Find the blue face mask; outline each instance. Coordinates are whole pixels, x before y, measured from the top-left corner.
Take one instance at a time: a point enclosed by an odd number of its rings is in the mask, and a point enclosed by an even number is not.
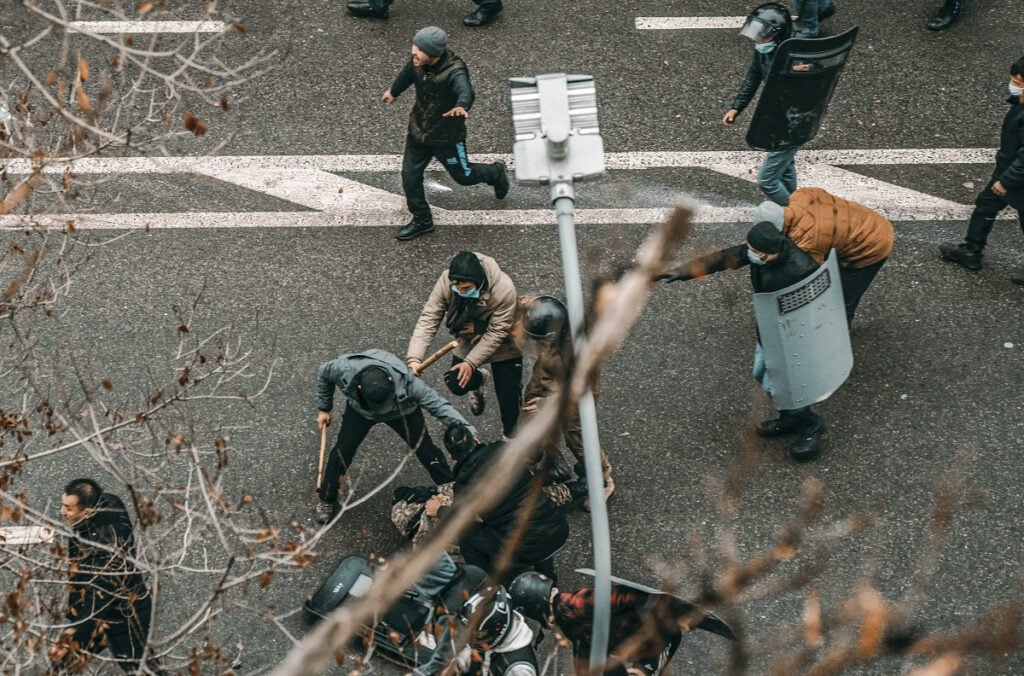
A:
[[[754,47],[756,51],[763,54],[767,54],[771,52],[775,49],[776,45],[774,41],[763,43],[755,43]]]
[[[459,290],[457,286],[451,285],[451,290],[456,294],[462,298],[467,299],[475,299],[479,298],[480,292],[479,287],[475,287],[470,291],[464,293]]]
[[[1008,88],[1010,95],[1016,97],[1020,97],[1024,92],[1024,88],[1018,87],[1011,81],[1008,86]]]
[[[747,257],[751,264],[758,265],[765,265],[766,261],[761,258],[751,250],[748,247],[747,252]]]

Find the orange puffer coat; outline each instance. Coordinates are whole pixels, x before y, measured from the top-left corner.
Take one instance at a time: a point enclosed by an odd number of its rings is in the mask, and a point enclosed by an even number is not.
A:
[[[873,210],[860,204],[837,197],[819,188],[801,188],[792,193],[789,206],[784,208],[784,234],[818,263],[822,263],[832,247],[836,249],[840,266],[850,268],[862,268],[879,262],[888,257],[893,247],[894,233],[892,223]]]

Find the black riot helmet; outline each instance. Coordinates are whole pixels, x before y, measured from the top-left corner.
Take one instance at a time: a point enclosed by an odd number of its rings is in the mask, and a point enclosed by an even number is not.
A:
[[[463,604],[458,617],[460,624],[467,628],[474,619],[478,619],[479,623],[475,632],[468,642],[475,647],[486,646],[491,649],[499,646],[511,628],[513,621],[513,613],[508,593],[502,586],[485,588],[475,593]]]
[[[549,577],[541,573],[530,571],[521,574],[514,579],[509,588],[509,593],[513,608],[527,617],[536,621],[545,626],[549,626],[549,617],[551,613],[550,602],[554,581]]]
[[[569,327],[569,320],[566,307],[561,301],[551,296],[538,296],[531,301],[525,312],[523,320],[524,331],[529,338],[540,341],[555,342],[564,336]]]
[[[778,44],[789,38],[792,32],[792,19],[788,9],[785,5],[777,3],[768,3],[757,6],[747,17],[740,34],[758,43],[766,42],[770,39]]]

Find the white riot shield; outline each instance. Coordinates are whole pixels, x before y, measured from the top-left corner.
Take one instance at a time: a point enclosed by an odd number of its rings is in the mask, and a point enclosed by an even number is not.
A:
[[[770,384],[773,403],[778,410],[790,410],[809,406],[827,399],[847,378],[852,368],[853,359],[836,254],[834,248],[825,262],[814,274],[780,291],[754,294],[753,300],[758,329],[766,366],[766,379]]]

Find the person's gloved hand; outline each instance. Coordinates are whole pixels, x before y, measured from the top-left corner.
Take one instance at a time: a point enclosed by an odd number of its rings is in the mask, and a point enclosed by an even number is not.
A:
[[[572,502],[577,502],[586,498],[588,492],[585,479],[581,479],[579,480],[573,481],[566,484],[569,490]]]
[[[655,281],[664,281],[667,283],[671,283],[677,281],[687,281],[693,278],[689,273],[676,270],[672,271],[666,272],[655,277]]]

